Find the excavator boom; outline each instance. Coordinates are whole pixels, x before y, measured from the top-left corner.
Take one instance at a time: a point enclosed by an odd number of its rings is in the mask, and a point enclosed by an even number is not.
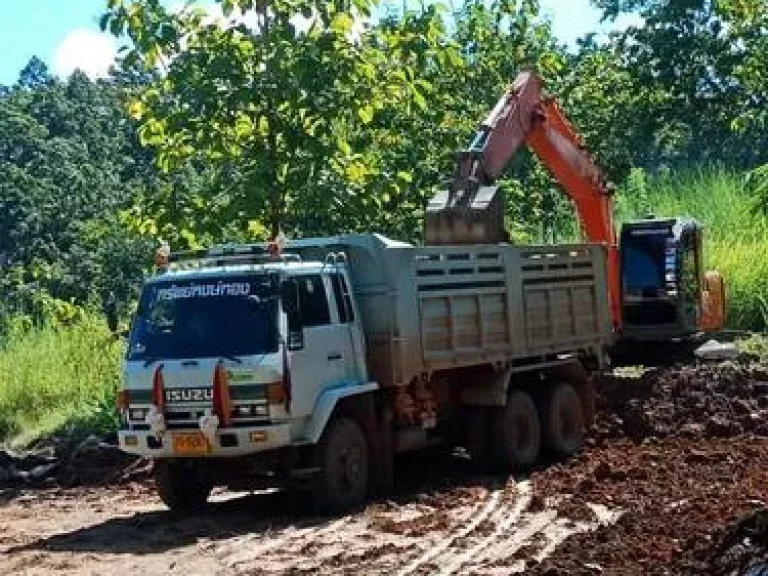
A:
[[[439,192],[427,207],[425,237],[427,244],[493,243],[507,240],[504,230],[504,198],[495,183],[517,151],[526,143],[558,181],[573,203],[588,241],[605,244],[608,251],[608,271],[613,325],[618,328],[621,324],[620,283],[620,262],[616,232],[614,228],[612,190],[587,152],[580,139],[553,99],[544,96],[541,79],[532,72],[523,72],[517,78],[481,125],[469,148],[459,154],[455,174],[447,189]]]

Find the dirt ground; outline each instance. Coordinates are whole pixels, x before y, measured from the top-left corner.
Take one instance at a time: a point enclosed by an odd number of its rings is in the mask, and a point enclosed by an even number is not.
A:
[[[0,490],[0,574],[390,574],[623,574],[680,574],[755,575],[763,573],[759,563],[768,559],[768,441],[768,367],[746,362],[621,371],[599,382],[599,423],[586,450],[573,461],[545,465],[523,478],[478,477],[459,459],[423,457],[400,460],[397,493],[391,500],[370,503],[365,509],[339,519],[308,517],[305,501],[281,492],[248,494],[216,493],[210,506],[196,518],[167,513],[143,477],[106,486],[30,488],[18,487]]]

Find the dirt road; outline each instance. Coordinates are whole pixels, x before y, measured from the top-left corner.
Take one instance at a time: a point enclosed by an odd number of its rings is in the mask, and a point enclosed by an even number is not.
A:
[[[537,546],[531,557],[545,558],[568,536],[617,521],[620,513],[597,505],[591,515],[568,519],[568,513],[536,503],[532,481],[453,476],[450,485],[419,490],[396,500],[372,504],[358,513],[335,519],[308,518],[302,514],[302,503],[283,493],[240,495],[223,492],[216,495],[209,509],[198,518],[176,517],[165,511],[148,486],[136,483],[121,487],[40,491],[19,494],[4,506],[0,526],[0,571],[4,574],[127,574],[339,574],[462,574],[469,573],[502,574],[524,570],[527,551]]]
[[[414,458],[401,461],[397,494],[392,500],[371,503],[364,510],[338,519],[307,517],[305,501],[280,492],[251,494],[216,493],[210,506],[199,517],[177,517],[165,511],[146,481],[84,488],[7,491],[0,494],[0,574],[371,574],[403,575],[414,574],[746,574],[746,566],[765,556],[768,543],[768,439],[762,435],[768,389],[761,369],[726,366],[631,376],[631,382],[610,379],[603,387],[600,424],[586,451],[572,462],[546,465],[523,479],[474,476],[460,459]]]

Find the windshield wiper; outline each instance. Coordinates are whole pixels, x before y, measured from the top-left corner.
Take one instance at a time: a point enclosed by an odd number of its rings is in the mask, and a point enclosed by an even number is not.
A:
[[[220,354],[221,357],[225,359],[230,360],[237,363],[238,364],[242,364],[243,360],[235,356],[226,354]]]

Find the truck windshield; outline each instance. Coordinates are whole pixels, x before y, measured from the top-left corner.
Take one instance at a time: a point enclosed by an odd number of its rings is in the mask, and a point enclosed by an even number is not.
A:
[[[275,290],[270,287],[266,276],[229,277],[218,279],[157,282],[146,286],[141,297],[138,310],[131,331],[128,353],[128,360],[169,359],[251,355],[275,352],[278,348],[279,336],[277,329],[277,300]]]

